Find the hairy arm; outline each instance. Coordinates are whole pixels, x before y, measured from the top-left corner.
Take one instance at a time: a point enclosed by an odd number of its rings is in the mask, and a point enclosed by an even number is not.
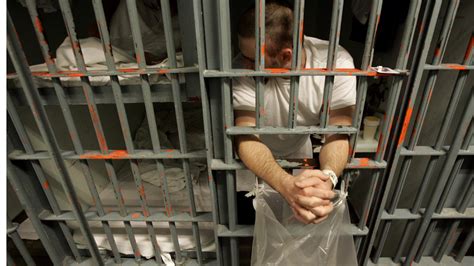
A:
[[[291,179],[292,176],[282,169],[276,162],[269,148],[264,144],[260,140],[256,135],[240,135],[236,137],[237,151],[240,158],[250,171],[251,170],[255,175],[261,178],[272,187],[278,191],[281,191],[285,179]],[[256,125],[255,112],[251,111],[235,111],[235,122],[236,126],[251,127]]]
[[[324,216],[332,210],[330,199],[334,197],[334,193],[330,189],[324,188],[325,181],[331,181],[318,170],[306,170],[296,176],[290,175],[278,165],[273,156],[270,149],[255,135],[241,135],[236,137],[237,151],[242,162],[256,175],[262,179],[282,195],[293,209],[296,218],[305,223],[314,222],[319,222],[323,219],[318,219],[319,216]],[[235,122],[236,126],[255,126],[255,112],[251,111],[235,111]],[[323,207],[322,209],[317,207]]]
[[[331,170],[335,172],[337,176],[341,175],[346,165],[347,161],[347,157],[349,150],[349,146],[348,137],[345,135],[334,134],[332,135],[327,135],[326,140],[320,152],[320,159],[321,169],[327,169]],[[339,125],[350,126],[352,123],[352,115],[354,111],[354,106],[349,106],[349,107],[333,110],[331,110],[329,124],[332,125]]]

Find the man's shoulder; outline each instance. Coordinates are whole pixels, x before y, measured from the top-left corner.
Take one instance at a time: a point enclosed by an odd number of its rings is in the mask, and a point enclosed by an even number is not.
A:
[[[305,36],[304,39],[304,45],[307,49],[311,50],[311,54],[319,61],[326,61],[329,49],[329,41],[320,39],[315,37]],[[344,61],[348,60],[352,61],[352,57],[348,51],[343,47],[340,45],[338,45],[338,49],[337,58],[336,60],[340,61]]]

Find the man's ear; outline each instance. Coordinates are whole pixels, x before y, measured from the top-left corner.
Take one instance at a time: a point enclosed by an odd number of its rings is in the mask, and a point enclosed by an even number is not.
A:
[[[292,54],[293,52],[291,48],[283,48],[280,52],[278,58],[282,67],[287,68],[291,68]]]

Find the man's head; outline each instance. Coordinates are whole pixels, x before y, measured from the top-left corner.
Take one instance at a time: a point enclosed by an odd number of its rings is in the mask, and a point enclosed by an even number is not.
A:
[[[267,1],[265,8],[265,67],[270,68],[289,68],[291,64],[293,49],[292,50],[293,22],[293,13],[290,7],[281,2],[273,1]],[[250,8],[242,15],[239,21],[238,30],[239,47],[243,56],[251,62],[255,61],[255,8]]]

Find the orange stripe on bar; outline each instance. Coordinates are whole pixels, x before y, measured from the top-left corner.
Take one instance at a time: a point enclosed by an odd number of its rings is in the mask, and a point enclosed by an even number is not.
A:
[[[410,100],[406,113],[403,125],[402,132],[401,132],[398,144],[398,147],[400,147],[404,141],[408,128],[409,123],[412,115],[413,109],[411,106],[411,102]]]
[[[124,150],[117,150],[107,154],[103,154],[97,153],[86,154],[80,155],[80,159],[121,159],[129,156],[128,152]]]

